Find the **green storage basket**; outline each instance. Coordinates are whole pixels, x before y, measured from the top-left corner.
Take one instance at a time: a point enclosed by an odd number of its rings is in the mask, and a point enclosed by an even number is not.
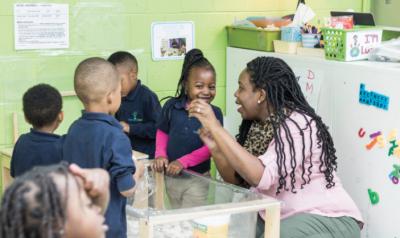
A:
[[[281,30],[266,30],[257,28],[239,27],[227,26],[228,36],[228,45],[234,47],[264,51],[273,52],[274,50],[273,44],[273,40],[279,40],[281,36]]]
[[[348,48],[347,50],[346,46],[348,45],[347,38],[347,34],[350,33],[365,31],[372,31],[381,30],[377,28],[368,27],[364,26],[359,26],[352,29],[344,30],[345,29],[323,28],[322,30],[323,34],[324,44],[325,57],[326,59],[342,61],[346,61],[350,60],[346,58]],[[380,43],[381,38],[379,38]]]

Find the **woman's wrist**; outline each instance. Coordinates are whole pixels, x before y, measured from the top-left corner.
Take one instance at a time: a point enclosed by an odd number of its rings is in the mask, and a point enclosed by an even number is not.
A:
[[[218,130],[223,129],[222,124],[221,126],[220,122],[216,119],[211,123],[210,124],[209,128],[208,128],[211,133],[213,132],[220,131]]]

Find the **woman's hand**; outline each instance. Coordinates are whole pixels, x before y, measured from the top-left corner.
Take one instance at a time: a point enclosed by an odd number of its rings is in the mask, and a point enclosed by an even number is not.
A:
[[[211,152],[215,151],[217,149],[217,145],[213,138],[211,134],[208,130],[204,128],[200,128],[199,131],[199,136],[200,138],[203,142],[208,148]]]
[[[191,102],[188,109],[189,113],[189,116],[194,117],[195,117],[201,122],[202,126],[208,130],[211,130],[216,127],[221,126],[212,109],[211,105],[206,102],[205,101],[200,99],[196,99]]]
[[[183,165],[178,161],[176,160],[170,163],[169,164],[166,170],[167,175],[171,175],[173,176],[177,175],[182,171],[183,167]]]

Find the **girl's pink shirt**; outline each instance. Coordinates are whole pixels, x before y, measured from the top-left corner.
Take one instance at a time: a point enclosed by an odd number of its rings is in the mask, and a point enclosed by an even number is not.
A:
[[[178,159],[177,160],[182,164],[183,168],[187,169],[187,168],[195,166],[207,160],[211,157],[211,154],[206,144],[198,149],[193,151],[190,153],[183,156]],[[160,157],[167,158],[168,158],[167,153],[167,146],[169,137],[166,133],[161,130],[157,130],[156,135],[156,144],[155,157],[156,159]]]

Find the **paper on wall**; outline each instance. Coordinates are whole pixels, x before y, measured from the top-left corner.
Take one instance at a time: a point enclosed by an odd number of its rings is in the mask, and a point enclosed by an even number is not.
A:
[[[69,27],[68,4],[35,3],[16,3],[14,6],[14,33],[15,35],[14,42],[16,50],[37,49],[60,49],[69,47]]]

